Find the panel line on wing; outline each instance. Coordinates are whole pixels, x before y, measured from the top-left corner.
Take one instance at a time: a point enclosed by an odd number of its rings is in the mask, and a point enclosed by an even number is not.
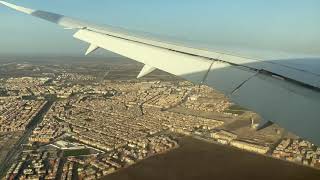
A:
[[[237,91],[247,82],[258,74],[259,74],[260,71],[257,71],[254,75],[250,77],[237,86],[231,93],[232,96],[236,91]]]
[[[200,84],[204,84],[212,67],[213,63],[214,65],[214,60],[212,60],[212,62],[209,67],[203,78],[203,79]]]

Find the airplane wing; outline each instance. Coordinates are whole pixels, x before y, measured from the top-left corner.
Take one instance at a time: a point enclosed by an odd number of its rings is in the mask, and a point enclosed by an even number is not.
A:
[[[294,133],[313,142],[314,143],[320,145],[320,120],[319,116],[320,112],[320,62],[319,58],[311,59],[307,58],[297,59],[285,59],[277,61],[269,61],[260,59],[243,57],[238,55],[210,50],[210,51],[158,40],[143,36],[136,35],[117,28],[109,27],[102,27],[54,13],[26,8],[18,6],[2,1],[0,3],[18,11],[40,18],[77,31],[73,37],[91,44],[88,49],[86,55],[99,48],[105,49],[145,64],[138,77],[146,75],[156,69],[162,70],[177,76],[180,76],[196,84],[204,84],[214,88],[225,94],[234,102],[258,113],[266,120],[274,122]]]

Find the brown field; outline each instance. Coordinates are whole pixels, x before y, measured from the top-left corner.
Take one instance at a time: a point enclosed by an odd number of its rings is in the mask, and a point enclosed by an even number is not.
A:
[[[232,148],[204,142],[191,138],[182,138],[180,141],[181,147],[168,153],[152,157],[125,169],[119,171],[106,177],[105,179],[112,180],[181,180],[194,180],[217,179],[221,180],[240,179],[246,180],[250,179],[269,180],[288,180],[320,180],[320,170],[317,170],[306,167],[283,161],[270,158],[263,156],[242,151]]]

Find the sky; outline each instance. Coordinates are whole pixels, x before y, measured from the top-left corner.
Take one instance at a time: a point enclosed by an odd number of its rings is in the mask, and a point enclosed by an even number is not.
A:
[[[320,57],[320,0],[314,0],[189,0],[72,0],[7,0],[8,2],[34,9],[38,9],[53,12],[99,24],[104,24],[121,27],[128,29],[152,33],[178,40],[186,40],[192,44],[199,45],[213,49],[231,49],[235,51],[241,49],[257,49],[263,51],[291,53]],[[74,31],[64,29],[56,25],[9,9],[0,5],[0,55],[13,54],[23,54],[78,55],[84,54],[87,44],[71,37]]]

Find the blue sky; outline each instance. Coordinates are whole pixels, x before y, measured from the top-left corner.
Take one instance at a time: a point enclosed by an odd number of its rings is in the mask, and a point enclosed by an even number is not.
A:
[[[54,12],[100,24],[105,24],[164,35],[181,39],[187,39],[198,44],[202,44],[209,47],[232,47],[250,49],[258,49],[320,56],[320,0],[314,0],[190,0],[77,0],[7,0],[9,2],[35,9],[39,9]],[[66,30],[58,26],[11,10],[0,5],[0,54],[63,54],[82,55],[88,45],[71,37],[74,31]]]

